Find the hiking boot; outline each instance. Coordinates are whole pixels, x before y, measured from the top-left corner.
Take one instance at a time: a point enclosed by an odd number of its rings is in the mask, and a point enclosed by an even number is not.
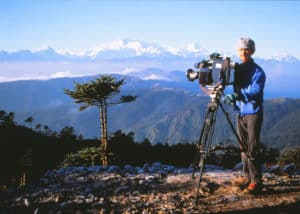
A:
[[[263,187],[261,183],[251,182],[248,186],[244,191],[246,193],[258,194],[262,192],[262,187]]]

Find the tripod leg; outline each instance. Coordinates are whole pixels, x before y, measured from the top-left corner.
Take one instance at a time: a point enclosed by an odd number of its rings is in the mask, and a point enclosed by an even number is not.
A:
[[[195,168],[200,166],[200,161],[202,157],[201,152],[206,146],[207,137],[205,136],[208,136],[209,128],[211,124],[208,123],[207,120],[210,116],[211,113],[209,107],[208,107],[206,111],[205,117],[203,121],[202,127],[199,138],[197,146],[197,148],[199,151],[197,154],[197,155],[193,164],[193,169],[192,178],[195,178]]]
[[[196,204],[198,203],[200,186],[201,184],[202,176],[205,166],[205,160],[207,156],[210,152],[211,148],[213,134],[216,121],[216,118],[218,107],[220,103],[220,98],[223,93],[223,87],[216,86],[214,90],[214,97],[211,97],[211,99],[208,105],[205,117],[203,123],[203,125],[199,139],[198,147],[200,155],[199,164],[199,168],[200,168],[198,184],[197,189],[195,205]]]
[[[197,188],[195,205],[196,204],[198,203],[199,196],[199,192],[202,179],[202,175],[205,167],[205,162],[206,158],[210,151],[210,149],[212,142],[212,138],[216,119],[217,107],[211,109],[210,107],[209,107],[205,118],[203,127],[201,133],[198,146],[200,158],[199,161],[199,178]]]
[[[197,188],[195,203],[196,205],[198,202],[199,196],[199,192],[202,179],[202,176],[204,168],[204,161],[205,157],[203,153],[200,158],[199,167],[200,167],[199,174],[199,178]]]
[[[233,126],[231,119],[230,121],[229,115],[225,110],[222,104],[220,102],[219,105],[221,108],[221,109],[225,116],[231,128],[231,129],[235,136],[238,141],[239,145],[243,148],[240,150],[244,150],[246,149],[246,145],[242,142],[238,135],[236,130],[235,129],[234,124]]]

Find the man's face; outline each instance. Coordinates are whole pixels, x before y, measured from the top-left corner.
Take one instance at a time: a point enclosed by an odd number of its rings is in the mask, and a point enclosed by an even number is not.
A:
[[[251,56],[253,53],[254,52],[250,49],[246,48],[241,48],[243,49],[238,49],[238,54],[242,62],[244,63],[250,60]]]

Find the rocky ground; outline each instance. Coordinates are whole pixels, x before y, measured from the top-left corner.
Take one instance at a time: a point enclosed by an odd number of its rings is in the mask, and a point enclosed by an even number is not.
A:
[[[226,170],[212,166],[207,166],[207,170],[203,175],[203,180],[200,187],[198,203],[195,203],[198,178],[197,172],[192,179],[192,169],[181,169],[156,163],[152,165],[146,165],[142,168],[127,166],[120,168],[115,166],[104,168],[99,166],[91,167],[71,167],[63,169],[48,171],[38,184],[21,190],[11,190],[1,193],[0,214],[5,213],[78,213],[162,213],[277,213],[299,213],[300,207],[300,175],[296,173],[292,175],[278,175],[266,171],[263,175],[264,188],[262,193],[258,195],[245,194],[237,185],[241,177],[240,171]]]

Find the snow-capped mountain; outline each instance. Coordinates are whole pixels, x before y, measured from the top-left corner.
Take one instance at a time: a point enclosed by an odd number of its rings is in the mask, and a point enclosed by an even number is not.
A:
[[[86,50],[84,54],[80,53],[74,53],[70,51],[65,50],[61,50],[57,51],[50,47],[49,47],[35,51],[29,50],[22,50],[14,52],[8,52],[4,50],[0,51],[0,61],[4,61],[9,60],[9,61],[28,60],[71,60],[78,59],[103,60],[129,59],[132,58],[148,58],[152,59],[154,58],[158,59],[167,58],[198,57],[207,54],[207,51],[195,43],[188,44],[185,48],[181,49],[176,48],[165,45],[152,44],[135,40],[124,39],[124,40],[119,39],[109,42],[104,43],[90,50]]]
[[[46,47],[48,48],[33,51],[29,50],[21,50],[13,52],[1,51],[0,52],[0,62],[3,61],[54,61],[73,60],[77,60],[85,56],[78,56],[74,54],[72,54],[66,51],[57,51],[50,47]]]
[[[193,67],[194,63],[208,58],[210,53],[198,44],[192,42],[181,49],[163,45],[149,43],[136,40],[124,39],[104,43],[90,50],[80,53],[76,53],[66,50],[56,50],[50,47],[43,48],[38,50],[23,50],[12,52],[8,52],[4,50],[0,51],[0,82],[15,81],[15,80],[50,79],[64,77],[75,77],[104,74],[119,74],[128,75],[145,80],[160,80],[175,81],[179,82],[186,81],[185,74],[186,70]],[[298,85],[300,81],[300,73],[297,71],[300,66],[300,60],[295,57],[288,55],[277,56],[269,58],[257,58],[254,56],[255,61],[265,70],[267,77],[266,88],[270,91],[276,92],[277,94],[298,91]],[[227,56],[230,56],[233,61],[238,62],[238,57],[233,54],[228,53]]]
[[[275,61],[279,61],[283,62],[292,63],[299,61],[300,60],[295,57],[287,54],[282,54],[284,55],[279,55],[273,56],[272,55],[271,60]]]
[[[198,59],[207,58],[210,53],[198,44],[194,42],[189,43],[185,47],[180,49],[162,44],[162,45],[127,39],[121,39],[117,40],[106,42],[90,50],[87,50],[83,52],[77,53],[67,50],[55,50],[54,48],[48,47],[37,50],[21,50],[13,52],[9,52],[4,50],[0,50],[0,62],[7,61],[65,61],[82,60],[89,61],[106,60],[143,59],[161,60],[172,59]],[[286,54],[274,56],[265,60],[274,61],[295,62],[300,60],[297,58]],[[236,59],[233,53],[225,53],[228,55]]]
[[[171,51],[171,49],[164,48],[158,45],[145,43],[135,40],[130,40],[126,39],[128,40],[116,40],[111,42],[107,42],[99,46],[88,52],[87,51],[87,55],[93,58],[101,57],[110,58],[126,58],[143,56],[147,56],[152,57],[166,55],[176,55],[176,53]]]

